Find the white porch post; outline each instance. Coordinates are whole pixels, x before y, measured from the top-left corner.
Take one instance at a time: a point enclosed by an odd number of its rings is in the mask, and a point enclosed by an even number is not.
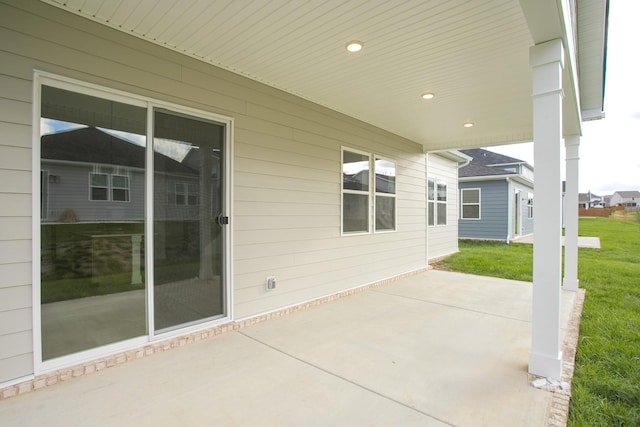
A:
[[[555,39],[535,46],[530,49],[530,63],[533,73],[533,127],[535,175],[534,194],[536,210],[534,222],[533,274],[532,347],[529,357],[529,373],[536,375],[557,379],[561,379],[562,365],[562,354],[560,348],[560,315],[562,243],[561,186],[562,104],[563,99],[562,80],[564,49],[561,39]]]
[[[579,283],[578,276],[578,196],[579,166],[579,149],[580,139],[579,135],[573,135],[565,137],[566,156],[566,175],[565,198],[565,256],[563,285],[565,290],[573,291],[577,291]]]

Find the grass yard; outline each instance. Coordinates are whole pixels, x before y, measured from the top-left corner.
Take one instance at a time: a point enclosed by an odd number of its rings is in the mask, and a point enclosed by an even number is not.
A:
[[[640,426],[640,222],[636,215],[608,218],[580,218],[579,234],[583,236],[598,236],[601,240],[602,249],[579,249],[579,272],[580,286],[587,290],[580,331],[569,416],[569,427],[598,426]],[[528,281],[532,281],[532,247],[529,245],[460,241],[460,252],[439,263],[437,267],[474,274]]]

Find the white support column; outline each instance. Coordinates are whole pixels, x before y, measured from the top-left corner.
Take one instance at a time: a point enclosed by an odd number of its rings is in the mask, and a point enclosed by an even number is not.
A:
[[[579,135],[572,135],[565,138],[566,156],[566,168],[565,205],[565,256],[563,285],[565,290],[573,291],[577,291],[579,283],[578,274],[578,196],[579,166],[579,151],[580,139]]]
[[[534,222],[533,279],[532,347],[529,357],[529,373],[560,380],[562,371],[562,353],[560,349],[560,318],[562,237],[561,190],[562,104],[563,99],[562,76],[564,57],[564,48],[561,40],[557,39],[534,46],[530,50],[530,63],[533,73],[533,125],[535,176],[534,195],[536,210]]]

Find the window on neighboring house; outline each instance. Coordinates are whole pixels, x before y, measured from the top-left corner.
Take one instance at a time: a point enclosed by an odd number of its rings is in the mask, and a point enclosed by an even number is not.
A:
[[[90,173],[90,200],[95,201],[105,201],[109,200],[109,191],[108,193],[109,185],[109,174],[97,173]]]
[[[435,182],[437,182],[437,217],[436,225],[447,225],[447,183],[443,180],[439,179]]]
[[[111,192],[113,201],[120,201],[129,202],[129,177],[124,175],[111,175]]]
[[[396,166],[394,162],[376,157],[374,166],[375,176],[375,231],[390,231],[395,230],[396,226]]]
[[[534,204],[533,197],[533,193],[528,193],[527,211],[528,215],[527,214],[528,219],[533,219],[533,202]]]
[[[195,206],[199,205],[199,188],[197,184],[183,183],[175,183],[175,205],[184,205]]]
[[[369,220],[370,192],[369,175],[371,159],[369,154],[352,151],[344,149],[342,155],[342,190],[343,196],[342,205],[342,233],[366,233],[370,231]]]
[[[472,189],[461,189],[461,219],[480,219],[480,215],[481,193],[479,188]]]

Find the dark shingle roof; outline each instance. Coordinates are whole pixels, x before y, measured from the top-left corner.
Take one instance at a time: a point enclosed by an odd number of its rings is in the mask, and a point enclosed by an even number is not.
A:
[[[145,168],[145,148],[123,139],[111,135],[94,127],[87,127],[73,130],[45,135],[41,137],[41,159],[59,160],[98,164],[107,164],[137,168]],[[155,151],[154,160],[156,166],[161,165],[164,172],[194,174],[193,169]]]
[[[486,150],[482,149],[468,149],[459,151],[473,158],[467,165],[459,169],[459,177],[491,176],[492,175],[517,175],[517,173],[504,170],[500,167],[493,167],[490,165],[517,164],[527,163],[525,161]]]
[[[508,156],[486,150],[482,149],[468,149],[464,150],[458,150],[463,153],[473,158],[473,162],[477,164],[487,165],[506,164],[517,164],[526,163],[525,161]]]

